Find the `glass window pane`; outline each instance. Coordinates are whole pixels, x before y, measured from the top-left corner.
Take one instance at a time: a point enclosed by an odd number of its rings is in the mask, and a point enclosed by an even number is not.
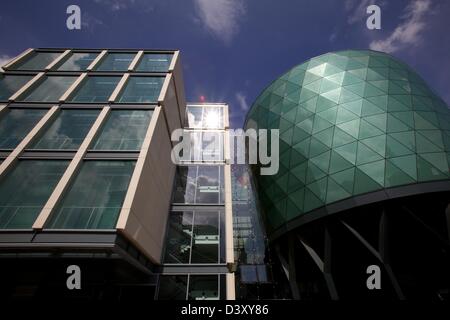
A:
[[[144,54],[136,69],[137,71],[158,72],[164,72],[168,71],[172,58],[173,54],[160,54],[148,53]]]
[[[188,211],[189,212],[172,212],[169,217],[169,227],[166,242],[166,249],[164,263],[189,263],[190,259],[191,246],[193,213]]]
[[[186,113],[186,121],[189,128],[219,129],[221,129],[224,127],[223,120],[223,107],[205,106],[188,106]]]
[[[12,169],[0,182],[0,228],[5,229],[31,228],[36,218],[45,204],[69,163],[69,161],[64,160],[20,160],[15,168]]]
[[[99,114],[99,110],[63,110],[53,122],[45,131],[41,136],[36,139],[29,147],[31,149],[76,149],[80,146],[89,130]]]
[[[209,129],[218,128],[223,128],[223,108],[221,107],[204,107],[203,110],[202,127],[205,128]]]
[[[188,279],[188,275],[177,275],[175,276],[160,276],[159,284],[158,299],[161,300],[186,300],[186,296]]]
[[[164,77],[130,77],[127,82],[123,91],[119,98],[118,102],[123,103],[146,103],[157,102],[162,85],[164,81]]]
[[[203,107],[198,107],[188,106],[187,109],[186,113],[187,117],[187,123],[189,128],[202,128],[202,119]]]
[[[58,102],[60,97],[64,94],[77,78],[76,76],[46,76],[44,80],[37,85],[37,87],[29,89],[25,95],[19,99],[20,101],[43,102]]]
[[[98,71],[127,71],[130,64],[134,58],[135,57],[135,53],[108,53],[104,59],[100,62],[100,65],[95,69]]]
[[[92,149],[97,150],[139,150],[145,137],[152,113],[152,110],[137,110],[133,111],[127,110],[113,110],[110,114],[100,133],[94,141]]]
[[[85,71],[89,65],[93,62],[98,55],[98,53],[82,53],[76,52],[78,53],[72,53],[70,57],[60,66],[59,66],[57,70],[62,71]]]
[[[189,281],[189,287],[188,300],[219,300],[218,275],[191,275]]]
[[[24,60],[14,65],[12,69],[19,70],[42,70],[59,56],[60,56],[62,52],[34,52],[34,53],[25,58]]]
[[[135,165],[135,161],[84,161],[78,174],[74,179],[51,218],[48,224],[48,228],[57,229],[114,229]]]
[[[81,85],[76,91],[73,96],[70,100],[73,102],[80,102],[84,103],[97,102],[107,102],[112,93],[120,80],[120,77],[114,76],[115,77],[95,76],[90,76]]]
[[[178,203],[182,203],[191,204],[195,203],[196,182],[197,170],[197,166],[180,166],[177,167],[175,187],[174,193],[173,202]]]
[[[196,211],[194,217],[194,225],[192,249],[192,254],[191,263],[218,263],[219,253],[218,254],[219,246],[219,212],[202,212]]]
[[[196,203],[223,203],[223,166],[198,166],[198,170],[196,184]]]
[[[0,149],[14,149],[31,130],[36,124],[44,115],[48,110],[42,109],[9,109],[3,113],[0,120]]]
[[[3,101],[7,101],[10,97],[30,80],[34,77],[33,76],[25,75],[9,75],[1,76],[0,74],[0,100]]]
[[[177,169],[173,202],[191,204],[200,203],[223,204],[223,166],[197,166],[179,166]]]
[[[223,146],[223,132],[215,131],[185,131],[184,134],[190,134],[190,138],[191,146],[190,150],[186,150],[191,154],[186,156],[191,161],[224,161]]]

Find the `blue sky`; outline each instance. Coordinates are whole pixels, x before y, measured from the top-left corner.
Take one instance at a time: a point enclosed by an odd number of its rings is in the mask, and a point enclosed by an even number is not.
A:
[[[0,14],[0,63],[30,47],[72,47],[163,48],[181,50],[187,101],[198,101],[202,94],[209,102],[227,102],[231,108],[231,120],[234,127],[241,126],[247,110],[259,93],[274,79],[292,67],[316,55],[335,50],[371,48],[389,52],[412,66],[446,102],[450,105],[450,0],[380,0],[246,0],[95,0],[85,1],[69,0],[15,0],[2,2]],[[81,9],[82,30],[69,31],[66,27],[66,7],[76,3]],[[366,6],[377,3],[381,9],[381,30],[370,30],[366,28]]]

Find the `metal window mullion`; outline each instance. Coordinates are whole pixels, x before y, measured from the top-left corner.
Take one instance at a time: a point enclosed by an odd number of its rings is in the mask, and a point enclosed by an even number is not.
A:
[[[129,73],[125,73],[110,96],[108,100],[108,102],[112,103],[116,101],[117,98],[124,88],[128,80],[130,75]]]
[[[43,78],[44,78],[45,74],[44,72],[40,72],[30,80],[23,86],[17,91],[8,99],[10,101],[8,102],[13,102],[23,95],[26,91],[36,84]]]
[[[141,49],[135,56],[131,63],[130,64],[128,68],[128,71],[134,71],[141,59],[144,53],[143,49],[142,51]]]
[[[87,73],[82,73],[63,94],[59,99],[59,102],[65,102],[75,91],[84,81],[87,77]]]
[[[65,51],[55,59],[48,65],[43,69],[46,71],[48,71],[55,67],[56,65],[64,59],[70,54],[71,50],[67,50]]]
[[[107,54],[107,50],[103,50],[92,62],[86,69],[88,71],[92,71],[97,65]]]
[[[23,59],[34,52],[35,50],[31,48],[28,49],[20,54],[20,55],[13,59],[5,65],[2,68],[5,70],[9,69],[9,68],[17,62]]]
[[[191,264],[192,258],[193,245],[194,231],[194,225],[196,213],[194,209],[192,212],[192,218],[191,235],[190,249],[189,264]]]

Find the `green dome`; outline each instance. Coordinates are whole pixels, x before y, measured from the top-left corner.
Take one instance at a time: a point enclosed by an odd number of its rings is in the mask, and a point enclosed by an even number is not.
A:
[[[257,176],[259,195],[263,206],[269,231],[273,231],[300,217],[310,214],[335,202],[363,194],[394,187],[431,181],[449,179],[450,145],[450,112],[446,104],[430,90],[424,81],[409,67],[393,57],[381,52],[352,50],[325,54],[311,59],[293,68],[276,80],[264,90],[254,103],[247,116],[245,128],[280,129],[280,170],[275,176]]]

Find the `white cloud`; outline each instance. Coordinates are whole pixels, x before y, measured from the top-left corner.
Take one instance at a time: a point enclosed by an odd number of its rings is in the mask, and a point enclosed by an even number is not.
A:
[[[195,6],[198,17],[205,28],[215,36],[223,41],[224,43],[229,44],[233,38],[239,31],[239,24],[246,12],[243,0],[195,0]]]
[[[135,4],[135,0],[95,0],[96,3],[108,6],[112,11],[119,11],[127,9]]]
[[[403,22],[399,24],[391,34],[385,40],[375,40],[370,43],[370,48],[374,50],[382,51],[390,53],[397,51],[407,46],[417,46],[422,40],[421,32],[426,28],[426,23],[425,18],[430,11],[431,1],[429,0],[415,0],[408,5],[405,9],[402,18]]]
[[[346,11],[350,12],[347,21],[349,24],[353,24],[357,22],[360,22],[365,21],[367,15],[366,11],[368,6],[372,4],[373,4],[373,0],[346,0],[345,3],[345,7]],[[365,27],[365,22],[364,25]]]
[[[249,108],[249,106],[246,99],[246,96],[240,92],[236,93],[235,97],[242,111],[247,111]]]

